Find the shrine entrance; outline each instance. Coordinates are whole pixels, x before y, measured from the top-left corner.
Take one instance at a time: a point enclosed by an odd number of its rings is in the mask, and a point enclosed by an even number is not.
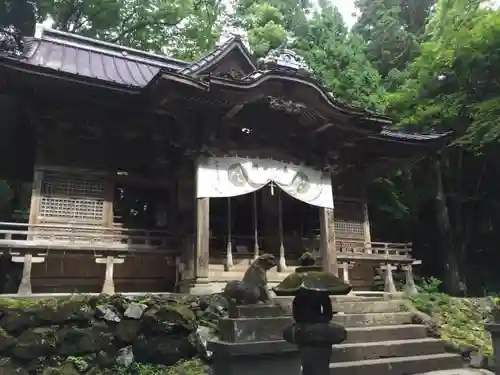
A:
[[[258,254],[267,253],[273,254],[278,258],[280,254],[280,246],[284,246],[286,263],[294,263],[304,251],[309,251],[315,253],[319,251],[320,224],[319,219],[319,208],[300,201],[290,196],[270,182],[269,184],[255,192],[230,198],[210,199],[210,251],[212,255],[217,254],[223,256],[227,251],[228,243],[231,242],[231,250],[234,260],[240,257],[253,258]]]
[[[282,273],[287,272],[287,264],[295,265],[297,260],[304,251],[319,252],[320,244],[319,208],[333,208],[333,198],[330,175],[304,166],[268,159],[229,157],[215,157],[204,160],[197,165],[197,199],[209,199],[208,234],[208,249],[210,262],[222,262],[226,271],[230,270],[236,265],[250,261],[264,252],[276,255],[278,260],[277,272]]]

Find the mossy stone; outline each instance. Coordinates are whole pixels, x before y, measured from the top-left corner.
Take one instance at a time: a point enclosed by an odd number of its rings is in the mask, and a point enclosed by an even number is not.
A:
[[[115,335],[118,339],[125,343],[130,343],[134,341],[137,337],[139,331],[141,327],[141,322],[137,320],[123,320],[117,324]]]
[[[33,329],[29,329],[24,332],[18,337],[17,344],[12,350],[12,354],[17,358],[31,360],[40,357],[44,357],[52,355],[55,350],[55,333],[53,328],[35,328]]]
[[[326,292],[330,295],[343,295],[347,294],[351,291],[352,287],[333,274],[329,272],[324,271],[321,266],[316,266],[308,266],[298,267],[295,272],[286,277],[279,285],[273,288],[273,291],[279,296],[295,296],[299,291],[320,292]]]
[[[6,331],[4,329],[0,328],[0,352],[6,351],[7,350],[16,344],[16,340],[17,339],[12,336]]]

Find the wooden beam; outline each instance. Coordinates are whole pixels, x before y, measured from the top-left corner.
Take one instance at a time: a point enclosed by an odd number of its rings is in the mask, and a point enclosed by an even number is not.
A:
[[[311,135],[313,136],[318,134],[335,125],[332,123],[326,123],[313,131]]]
[[[227,120],[226,121],[232,118],[237,114],[244,108],[245,104],[238,104],[233,107],[223,116],[223,120]]]

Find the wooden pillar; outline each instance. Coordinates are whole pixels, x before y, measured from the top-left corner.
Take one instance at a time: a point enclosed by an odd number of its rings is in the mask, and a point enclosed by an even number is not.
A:
[[[285,253],[284,242],[283,219],[282,208],[281,191],[278,191],[278,226],[280,246],[279,247],[279,259],[277,267],[278,272],[286,272],[287,270],[286,260]]]
[[[231,199],[229,196],[227,199],[227,236],[226,255],[225,266],[224,264],[225,271],[229,271],[234,265],[233,260],[232,248],[233,244],[232,239],[232,220],[231,203]]]
[[[338,276],[337,252],[336,247],[334,224],[334,209],[321,208],[319,209],[320,229],[320,253],[324,270],[332,273]]]
[[[114,273],[114,264],[121,264],[124,262],[124,258],[119,258],[112,256],[108,256],[104,257],[98,257],[94,260],[99,264],[106,264],[104,283],[103,282],[102,293],[105,294],[111,295],[115,294]]]
[[[366,201],[364,201],[363,204],[364,224],[364,232],[365,244],[370,244],[371,242],[371,235],[369,217],[368,209],[368,205]]]
[[[106,179],[104,189],[104,208],[103,206],[104,211],[103,216],[104,226],[109,227],[113,227],[114,215],[114,210],[113,206],[114,202],[115,186],[115,182],[113,174],[109,174]]]
[[[18,295],[28,295],[32,294],[31,276],[32,268],[32,263],[41,263],[45,261],[45,256],[33,256],[33,254],[25,254],[22,256],[12,256],[12,262],[19,263],[23,263],[23,268],[21,281],[18,290]]]
[[[258,220],[257,199],[257,192],[252,192],[253,214],[252,216],[253,218],[254,240],[254,255],[253,260],[256,260],[259,256],[259,241]]]
[[[41,188],[42,187],[43,171],[38,169],[35,163],[33,180],[32,187],[31,200],[30,205],[29,224],[36,224],[38,220],[40,204]]]
[[[197,211],[196,234],[196,253],[195,275],[196,279],[204,279],[208,278],[209,256],[210,228],[209,218],[210,206],[209,198],[197,198]]]

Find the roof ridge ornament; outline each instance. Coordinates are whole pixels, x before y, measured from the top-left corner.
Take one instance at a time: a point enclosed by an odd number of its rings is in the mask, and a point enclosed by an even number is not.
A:
[[[6,26],[0,25],[0,54],[5,54],[18,57],[22,56],[24,48],[24,41],[20,30],[11,24]]]
[[[295,73],[300,75],[307,76],[312,75],[312,69],[308,65],[303,57],[291,49],[287,48],[288,40],[285,40],[278,48],[270,50],[265,56],[258,61],[260,66],[267,70],[281,70]]]

